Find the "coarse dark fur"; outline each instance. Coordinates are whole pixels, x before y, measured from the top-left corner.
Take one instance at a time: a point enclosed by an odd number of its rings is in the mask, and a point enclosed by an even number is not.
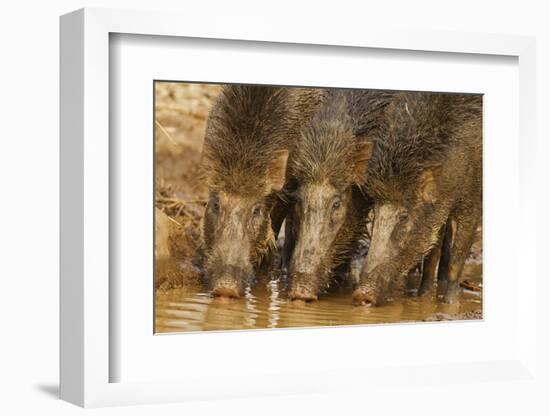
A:
[[[289,157],[289,181],[312,183],[321,183],[328,181],[338,187],[344,186],[353,180],[355,164],[361,162],[355,158],[362,156],[357,153],[357,148],[366,138],[366,133],[369,132],[369,136],[374,135],[379,127],[380,116],[383,110],[390,102],[392,93],[382,91],[350,90],[330,90],[327,94],[324,103],[303,128],[301,134],[301,139],[295,142],[296,147]]]
[[[210,188],[223,190],[230,193],[257,195],[265,193],[267,180],[266,173],[275,151],[288,148],[290,127],[289,123],[290,91],[284,88],[249,86],[227,86],[220,93],[209,115],[203,151],[203,158],[208,177]]]
[[[453,302],[456,298],[456,288],[466,255],[472,244],[473,236],[481,218],[482,167],[481,112],[482,98],[478,95],[441,94],[436,93],[400,93],[385,111],[385,115],[375,134],[370,137],[374,144],[373,156],[369,164],[365,190],[374,200],[374,229],[367,261],[363,268],[360,285],[353,298],[359,302],[380,303],[389,283],[405,274],[435,248],[440,241],[442,228],[448,221],[456,225],[457,232],[453,244],[453,258],[450,262],[449,275],[452,284],[446,296],[446,301]]]
[[[354,246],[365,232],[369,201],[362,193],[359,186],[364,180],[371,147],[364,137],[365,133],[376,131],[378,118],[393,94],[381,91],[343,90],[331,90],[319,110],[304,127],[289,160],[287,193],[293,206],[287,218],[285,253],[292,282],[291,297],[312,299],[330,285],[330,280],[336,267],[349,263]],[[328,208],[331,198],[338,198],[338,210]],[[311,226],[303,225],[311,220],[312,215],[318,215],[318,224]],[[313,199],[318,199],[317,206],[314,207]],[[300,229],[305,233],[314,235],[300,235]],[[307,274],[302,270],[310,270]]]
[[[245,284],[253,279],[262,265],[268,265],[275,248],[275,235],[282,220],[285,205],[281,203],[281,189],[284,183],[287,155],[301,125],[316,108],[322,97],[321,91],[261,86],[247,86],[233,85],[224,87],[217,99],[209,115],[203,150],[203,165],[210,195],[202,225],[202,243],[198,261],[204,265],[206,282],[211,289],[223,286],[225,291],[235,297],[241,292]],[[277,224],[272,227],[272,219],[275,215]]]
[[[450,151],[457,151],[459,146],[464,146],[461,130],[475,119],[481,117],[481,96],[477,95],[427,93],[400,93],[386,110],[386,116],[380,119],[376,129],[369,134],[369,138],[374,144],[373,156],[370,161],[366,182],[369,194],[377,197],[390,199],[410,190],[420,174],[426,169],[444,163]],[[477,151],[481,152],[481,142],[469,144]]]

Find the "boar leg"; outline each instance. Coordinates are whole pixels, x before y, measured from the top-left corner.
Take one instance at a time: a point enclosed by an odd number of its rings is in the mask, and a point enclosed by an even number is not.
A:
[[[470,217],[457,222],[454,240],[452,245],[448,271],[448,277],[449,281],[445,297],[445,302],[451,304],[456,302],[459,294],[459,280],[466,258],[469,253],[474,240],[477,227],[477,222],[474,218]]]
[[[439,261],[441,253],[443,236],[445,233],[445,227],[444,225],[440,231],[440,234],[437,243],[423,260],[422,273],[421,283],[418,291],[418,295],[421,296],[427,293],[430,293],[433,287],[435,276],[436,269]]]
[[[453,227],[451,219],[449,219],[444,227],[442,242],[440,259],[439,262],[437,278],[438,284],[438,293],[445,293],[444,291],[448,282],[449,263],[451,256],[451,248],[453,240]]]

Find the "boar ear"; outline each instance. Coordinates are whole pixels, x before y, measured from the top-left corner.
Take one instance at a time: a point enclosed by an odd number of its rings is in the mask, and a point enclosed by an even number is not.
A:
[[[366,181],[368,167],[368,163],[371,158],[373,149],[373,142],[366,140],[360,140],[356,145],[355,152],[353,156],[353,169],[352,178],[353,182],[358,184],[362,184]]]
[[[437,180],[441,173],[441,166],[435,166],[427,169],[421,174],[420,178],[419,195],[425,203],[433,204],[437,202],[438,193],[437,186]]]
[[[285,183],[286,169],[289,151],[287,150],[281,150],[274,152],[273,157],[267,171],[267,183],[270,190],[279,191],[282,189]]]

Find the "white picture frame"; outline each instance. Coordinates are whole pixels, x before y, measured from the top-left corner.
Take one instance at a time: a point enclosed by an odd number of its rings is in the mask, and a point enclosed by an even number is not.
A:
[[[535,81],[535,39],[528,37],[463,33],[442,33],[353,28],[329,35],[320,28],[311,27],[308,31],[289,28],[283,32],[275,25],[242,22],[237,33],[233,22],[221,20],[206,27],[199,21],[185,19],[177,14],[97,9],[83,9],[61,17],[61,340],[61,398],[81,406],[97,406],[168,402],[210,398],[333,391],[354,386],[359,390],[366,385],[373,390],[395,378],[411,383],[445,382],[450,378],[471,382],[500,379],[537,382],[536,345],[536,301],[535,238],[536,222],[534,205]],[[225,388],[223,376],[217,384],[208,375],[178,380],[113,381],[111,369],[118,357],[111,347],[110,312],[115,309],[109,280],[112,264],[110,257],[110,172],[114,169],[109,151],[110,34],[118,34],[211,39],[223,39],[227,41],[276,42],[283,50],[286,44],[315,45],[392,50],[424,51],[448,54],[495,55],[514,57],[518,59],[519,107],[518,121],[519,127],[518,183],[517,270],[522,270],[522,286],[517,292],[517,337],[513,352],[495,361],[420,363],[415,367],[391,368],[382,361],[379,367],[367,366],[368,373],[360,366],[356,369],[334,366],[319,369],[328,377],[320,378],[319,373],[295,372],[265,372],[264,377],[250,381],[240,380]],[[333,331],[330,336],[345,336],[351,339],[356,336],[350,328],[342,328],[339,333]],[[304,339],[300,330],[286,331],[284,336]],[[482,372],[484,377],[470,377],[475,372]],[[269,343],[267,332],[262,335]],[[164,336],[164,343],[172,342]]]

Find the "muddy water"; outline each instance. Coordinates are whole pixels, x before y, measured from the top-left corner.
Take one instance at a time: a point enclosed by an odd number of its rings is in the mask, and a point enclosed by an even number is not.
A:
[[[431,294],[423,297],[417,297],[413,293],[395,298],[383,306],[376,307],[352,306],[350,292],[334,293],[321,297],[319,301],[310,303],[289,301],[284,297],[280,282],[272,281],[251,290],[247,290],[244,297],[238,300],[213,299],[207,293],[193,292],[183,289],[161,290],[157,291],[155,329],[156,333],[221,330],[302,327],[409,322],[462,319],[481,319],[482,301],[482,292],[464,290],[459,303],[455,305],[447,305],[438,300],[435,291]],[[477,265],[467,265],[466,277],[480,285],[480,276],[475,275],[482,270]]]

